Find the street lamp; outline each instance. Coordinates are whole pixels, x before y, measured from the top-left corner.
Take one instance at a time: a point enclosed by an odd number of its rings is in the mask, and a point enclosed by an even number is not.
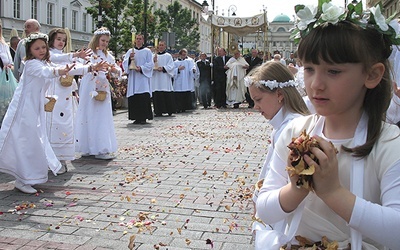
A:
[[[209,5],[207,1],[208,0],[204,0],[202,4],[203,10],[206,12],[204,13],[208,13],[208,9]],[[215,8],[214,9],[215,5],[214,0],[211,0],[212,8],[212,12],[214,12]]]
[[[230,11],[232,11],[232,16],[236,16],[236,13],[235,12],[237,11],[237,7],[234,5],[230,5],[228,8],[228,18],[230,15]]]
[[[97,24],[98,28],[101,28],[102,26],[102,9],[101,0],[99,0],[98,13]]]
[[[148,8],[148,0],[144,0],[144,35],[143,33],[144,37],[144,45],[148,44],[147,43],[147,26],[148,18],[147,14]]]

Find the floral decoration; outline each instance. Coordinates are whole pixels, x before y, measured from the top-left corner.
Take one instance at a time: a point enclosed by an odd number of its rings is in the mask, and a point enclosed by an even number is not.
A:
[[[113,88],[112,94],[113,98],[119,98],[126,97],[127,89],[127,78],[125,77],[123,77],[120,79],[112,77],[113,78],[109,78],[110,83]]]
[[[47,34],[41,33],[34,33],[30,34],[26,39],[26,42],[30,43],[31,42],[37,39],[46,39],[44,40],[48,41],[48,37]]]
[[[333,24],[337,24],[338,22],[345,21],[358,25],[364,29],[369,28],[374,28],[382,34],[395,45],[400,45],[400,27],[398,23],[394,18],[394,15],[386,19],[381,12],[382,4],[380,3],[375,6],[365,10],[363,10],[362,0],[355,5],[351,3],[347,5],[347,10],[340,6],[336,6],[331,3],[331,0],[318,0],[318,7],[311,6],[307,6],[300,4],[295,6],[295,10],[297,18],[291,37],[297,44],[300,39],[308,35],[311,30],[326,23]]]
[[[267,87],[272,90],[277,88],[292,87],[297,87],[298,85],[298,83],[294,80],[290,80],[286,82],[279,82],[275,80],[266,80],[254,81],[250,78],[252,77],[245,77],[244,82],[247,88],[253,84],[259,85],[263,85]]]

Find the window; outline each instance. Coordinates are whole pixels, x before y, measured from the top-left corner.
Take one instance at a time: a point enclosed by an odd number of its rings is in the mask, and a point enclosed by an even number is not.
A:
[[[66,28],[67,26],[67,8],[62,8],[62,21],[61,19],[62,23],[62,28]]]
[[[83,32],[87,32],[87,13],[83,13],[82,26],[82,30]]]
[[[37,19],[38,15],[38,0],[31,0],[31,18],[36,19],[37,21],[38,17]]]
[[[13,12],[14,18],[21,18],[21,4],[20,0],[14,0],[13,3]]]
[[[52,3],[48,3],[47,6],[47,24],[52,25],[53,25],[54,9],[54,4]]]
[[[283,27],[279,27],[276,32],[286,32],[286,31]]]
[[[74,10],[72,12],[72,30],[76,30],[77,28],[77,23],[78,11]]]

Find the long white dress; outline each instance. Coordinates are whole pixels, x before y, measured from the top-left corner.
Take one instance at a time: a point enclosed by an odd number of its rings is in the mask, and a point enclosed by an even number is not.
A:
[[[59,160],[75,160],[75,133],[74,129],[75,117],[74,107],[76,107],[76,98],[72,95],[76,87],[76,83],[66,87],[61,85],[60,78],[53,78],[46,94],[48,96],[57,96],[57,101],[52,112],[46,112],[47,131],[49,140],[54,151]],[[52,48],[50,51],[50,59],[54,64],[65,66],[67,63],[71,65],[74,61],[71,53],[64,53],[60,50]],[[67,74],[72,75],[83,75],[87,73],[89,65],[84,65],[78,64]]]
[[[105,72],[93,72],[83,76],[79,89],[79,103],[76,118],[76,131],[75,135],[76,139],[76,152],[83,154],[96,155],[113,153],[117,151],[117,144],[114,126],[111,102],[110,86]],[[100,49],[93,54],[90,61],[94,64],[104,60],[117,68],[119,72],[119,78],[121,75],[121,68],[116,64],[113,56],[109,54],[105,55]],[[106,100],[102,101],[95,100],[94,95],[96,90],[107,91]]]
[[[24,71],[4,119],[0,132],[0,171],[12,175],[18,180],[25,184],[30,185],[45,183],[48,179],[48,169],[50,168],[55,175],[61,167],[61,165],[53,151],[47,136],[44,106],[46,102],[45,93],[50,83],[48,79],[58,77],[53,73],[57,73],[49,63],[35,59],[26,61]]]

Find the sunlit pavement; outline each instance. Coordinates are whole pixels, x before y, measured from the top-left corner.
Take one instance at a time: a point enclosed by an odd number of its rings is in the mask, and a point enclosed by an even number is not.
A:
[[[200,109],[171,116],[158,117],[144,125],[137,125],[127,120],[127,110],[119,110],[114,117],[119,149],[114,160],[110,161],[100,160],[90,157],[82,157],[68,164],[69,170],[65,175],[53,176],[49,171],[49,182],[34,187],[41,191],[34,195],[28,195],[15,190],[13,177],[0,173],[0,249],[202,249],[245,250],[254,248],[251,228],[253,208],[251,194],[266,153],[269,139],[270,129],[265,119],[261,115],[243,105],[238,109]]]

